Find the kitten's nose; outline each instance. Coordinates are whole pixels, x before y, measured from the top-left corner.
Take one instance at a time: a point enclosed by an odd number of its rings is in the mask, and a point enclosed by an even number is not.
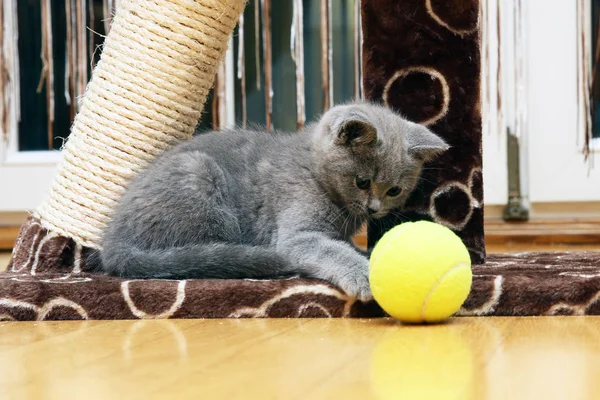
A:
[[[367,207],[367,211],[369,215],[371,215],[376,213],[380,210],[381,206],[381,205],[380,201],[374,199],[370,201]]]
[[[376,213],[381,207],[381,203],[379,200],[375,199],[371,199],[367,205],[367,213],[370,215],[372,215]]]

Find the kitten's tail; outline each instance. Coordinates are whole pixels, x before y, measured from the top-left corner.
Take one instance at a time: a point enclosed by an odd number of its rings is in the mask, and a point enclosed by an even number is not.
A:
[[[212,244],[200,244],[161,250],[144,250],[123,246],[119,246],[104,250],[98,255],[92,257],[92,263],[101,264],[101,269],[97,264],[94,269],[100,269],[112,275],[135,278],[152,278],[175,279],[200,278],[232,279],[255,278],[255,279],[288,276],[292,274],[292,264],[279,254],[267,248],[237,244],[214,243]]]

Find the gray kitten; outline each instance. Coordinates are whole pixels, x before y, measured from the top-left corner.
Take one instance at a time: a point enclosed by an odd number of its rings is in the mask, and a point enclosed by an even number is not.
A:
[[[407,121],[385,107],[367,103],[354,103],[335,107],[326,112],[319,121],[294,134],[236,131],[201,134],[165,152],[131,182],[116,209],[104,236],[100,256],[103,269],[113,275],[138,278],[273,278],[296,275],[327,280],[362,301],[371,298],[368,276],[369,258],[350,244],[352,236],[369,218],[381,218],[394,209],[400,208],[416,185],[424,162],[431,160],[449,147],[444,141],[424,127]]]

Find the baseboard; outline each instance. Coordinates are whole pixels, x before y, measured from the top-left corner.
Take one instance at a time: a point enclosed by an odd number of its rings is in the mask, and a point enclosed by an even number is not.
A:
[[[517,244],[554,244],[577,245],[600,245],[600,218],[573,218],[535,219],[525,222],[506,222],[499,218],[485,218],[485,231],[486,245]],[[355,244],[361,248],[367,247],[367,233],[361,230],[354,239]]]
[[[0,251],[8,251],[12,250],[18,235],[21,226],[0,226]]]
[[[535,244],[600,244],[600,202],[554,202],[552,203],[531,203],[530,208],[530,220],[526,222],[506,222],[502,220],[503,206],[494,205],[485,207],[485,223],[486,243],[491,245],[512,243]]]
[[[524,243],[541,244],[600,244],[600,219],[562,218],[564,219],[532,219],[526,222],[508,222],[498,219],[488,219],[485,223],[486,244]]]
[[[25,211],[19,212],[0,212],[0,251],[9,251],[13,248],[22,224],[26,219],[29,213]]]
[[[485,229],[486,243],[491,245],[496,244],[517,243],[540,244],[600,244],[600,218],[591,218],[533,219],[527,222],[506,222],[498,218],[487,218],[485,222]],[[19,224],[9,226],[0,226],[0,250],[12,250],[20,229]],[[367,244],[366,230],[362,230],[355,236],[354,241],[359,248],[366,248]]]
[[[4,211],[0,211],[0,228],[6,226],[20,226],[26,219],[30,214],[29,212],[23,211],[8,212]]]
[[[529,205],[530,209],[530,216],[531,220],[567,220],[571,219],[578,220],[600,220],[600,201],[588,201],[586,202],[552,202],[542,203],[536,202]],[[497,220],[502,218],[504,209],[504,205],[486,205],[484,208],[484,213],[486,220]]]

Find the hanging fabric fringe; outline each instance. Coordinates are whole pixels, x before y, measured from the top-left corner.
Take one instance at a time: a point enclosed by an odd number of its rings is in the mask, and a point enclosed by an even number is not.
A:
[[[1,22],[0,31],[0,96],[2,96],[0,103],[0,142],[8,143],[8,106],[7,97],[10,95],[6,89],[8,87],[6,61],[5,63],[4,29],[5,25],[4,18],[4,3],[0,2],[0,24]]]
[[[260,5],[259,0],[254,0],[254,16],[255,32],[254,30],[255,38],[255,45],[256,79],[256,89],[259,90],[261,89],[261,75],[260,52]]]
[[[55,118],[54,79],[54,67],[53,44],[51,6],[51,0],[41,0],[41,9],[42,37],[41,56],[43,68],[42,69],[39,83],[36,91],[40,93],[45,85],[46,89],[47,123],[47,136],[49,149],[53,149],[54,135],[53,131]]]
[[[90,69],[94,70],[93,69],[95,66],[95,56],[94,58],[95,50],[95,38],[97,34],[95,31],[95,17],[96,19],[95,13],[94,0],[88,0],[91,2],[88,4],[89,16],[89,25],[88,32],[89,36],[88,41],[88,53],[90,65]]]
[[[104,29],[105,35],[107,35],[110,29],[110,24],[112,20],[113,1],[111,0],[103,0],[103,19]]]
[[[491,88],[489,79],[491,72],[489,56],[489,46],[490,48],[489,33],[488,12],[489,0],[481,0],[479,10],[479,19],[482,26],[479,33],[481,46],[481,78],[480,96],[483,127],[484,132],[489,132],[491,128],[490,123],[490,110],[491,106],[490,97]]]
[[[17,0],[3,0],[0,5],[0,96],[3,96],[0,100],[0,139],[8,144],[10,129],[16,129],[17,125],[20,120],[20,81],[19,66],[18,35],[13,33],[18,31]]]
[[[362,24],[361,13],[360,0],[354,0],[355,9],[354,12],[354,97],[357,101],[362,98]]]
[[[306,118],[305,105],[305,86],[304,63],[304,40],[303,17],[303,4],[302,0],[293,0],[293,13],[291,30],[290,35],[290,43],[291,55],[296,67],[296,103],[297,125],[297,130],[301,130],[304,126]]]
[[[332,0],[328,0],[327,5],[327,21],[328,49],[327,57],[328,69],[329,94],[328,92],[330,107],[334,107],[333,106],[334,99],[333,94],[334,83],[333,78],[333,48],[332,43],[333,37],[332,8]]]
[[[516,0],[514,9],[515,17],[515,25],[514,60],[515,76],[516,82],[526,82],[527,69],[525,63],[526,46],[525,25],[526,16],[524,11],[523,2],[528,0]],[[514,91],[515,95],[515,136],[518,138],[524,138],[528,118],[527,109],[527,95],[525,85],[517,84]]]
[[[71,85],[71,78],[72,74],[71,61],[73,57],[73,50],[71,44],[73,35],[72,31],[71,16],[71,0],[65,0],[66,33],[65,40],[65,45],[64,84],[64,92],[63,94],[66,101],[67,105],[71,105],[71,101],[72,95],[70,91]]]
[[[272,54],[271,31],[271,0],[261,0],[262,12],[262,18],[263,22],[262,26],[263,30],[263,47],[265,79],[265,95],[266,117],[266,127],[267,131],[271,131],[272,127],[272,101],[273,97],[272,80]]]
[[[578,42],[577,51],[578,113],[578,134],[583,136],[583,154],[586,161],[590,158],[590,147],[593,131],[593,119],[595,112],[593,103],[593,93],[600,81],[598,66],[600,59],[599,32],[595,32],[596,38],[596,49],[594,49],[594,56],[592,61],[591,52],[592,45],[591,18],[591,12],[592,8],[589,0],[577,0],[577,38]],[[600,23],[597,28],[600,30]],[[593,70],[591,65],[593,60]]]
[[[219,74],[218,69],[215,76],[214,85],[212,91],[212,102],[211,106],[212,122],[212,130],[215,131],[219,130],[219,109],[218,98],[217,94],[218,90],[217,87],[219,83]]]
[[[501,0],[496,0],[496,24],[497,48],[496,93],[497,99],[496,107],[498,115],[497,118],[497,133],[500,135],[504,129],[504,107],[502,98],[503,94],[502,65],[502,14]],[[485,29],[482,26],[481,29]]]
[[[76,60],[78,59],[77,32],[77,22],[76,9],[75,0],[65,0],[66,30],[66,44],[65,79],[65,98],[70,107],[69,113],[70,117],[70,121],[73,121],[77,110],[77,83],[78,79],[76,65]]]
[[[506,0],[483,0],[480,2],[479,15],[481,54],[481,95],[480,93],[483,130],[484,134],[495,134],[499,137],[503,137],[507,128],[504,116],[504,107],[502,103],[503,84],[507,83],[503,81],[502,62],[503,57],[511,56],[503,54],[501,39],[502,31],[501,23],[502,2],[506,4]],[[515,0],[509,0],[511,10]],[[511,103],[516,107],[518,103]],[[517,123],[512,120],[513,125]]]
[[[66,32],[65,87],[64,97],[70,106],[70,121],[73,121],[75,116],[79,109],[78,99],[84,94],[88,79],[88,67],[93,68],[94,40],[94,32],[86,26],[88,16],[92,23],[95,18],[95,14],[90,10],[88,15],[88,7],[87,0],[65,0]],[[109,13],[102,16],[106,25],[106,15],[110,15],[107,7],[115,3],[105,3],[103,3],[103,11]],[[93,7],[92,3],[89,8]]]
[[[88,65],[87,40],[86,30],[87,0],[76,0],[76,41],[77,45],[76,66],[77,75],[76,86],[76,98],[78,99],[84,94],[88,79]],[[78,111],[79,107],[76,100],[76,110]]]
[[[325,111],[332,107],[333,99],[333,88],[332,65],[332,51],[331,44],[332,40],[331,7],[331,0],[321,0],[320,20],[321,56],[322,77],[323,103],[323,107]]]
[[[227,123],[227,106],[226,85],[227,73],[225,60],[223,60],[217,69],[212,92],[212,129],[215,131],[221,130],[225,128]]]
[[[110,28],[111,23],[116,11],[118,0],[103,0],[103,19],[104,29],[105,35],[108,35]],[[92,2],[95,0],[91,0]]]
[[[227,122],[227,103],[226,88],[227,70],[225,60],[223,60],[218,68],[217,73],[218,78],[215,85],[215,97],[217,105],[217,111],[218,115],[217,122],[217,129],[221,130],[225,129]]]
[[[244,21],[244,14],[242,13],[239,20],[238,25],[238,47],[237,70],[237,77],[240,82],[241,101],[242,115],[242,126],[245,130],[247,121],[246,86],[245,59],[245,50],[244,46],[245,42]]]

